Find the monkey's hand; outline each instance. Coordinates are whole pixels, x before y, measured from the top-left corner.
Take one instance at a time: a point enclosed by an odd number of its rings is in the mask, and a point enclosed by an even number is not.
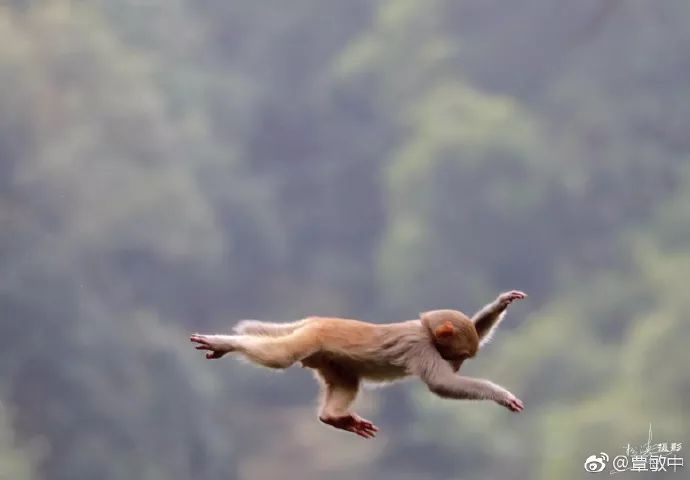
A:
[[[505,308],[513,302],[517,300],[521,300],[526,298],[528,296],[523,292],[515,290],[507,292],[501,293],[498,297],[498,302],[502,308]]]
[[[207,350],[206,359],[218,359],[228,353],[233,351],[234,347],[227,340],[228,336],[212,335],[203,335],[195,333],[190,338],[191,342],[199,344],[195,348],[198,350]]]
[[[339,417],[320,417],[319,419],[323,422],[336,428],[355,433],[360,436],[367,439],[375,437],[375,436],[379,429],[374,424],[367,420],[360,417],[356,414],[351,414]]]
[[[496,400],[497,403],[507,408],[513,412],[522,412],[524,408],[523,402],[510,392],[506,391]]]

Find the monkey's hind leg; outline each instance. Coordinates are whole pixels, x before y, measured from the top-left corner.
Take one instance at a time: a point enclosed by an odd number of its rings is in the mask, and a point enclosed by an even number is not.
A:
[[[241,353],[254,363],[270,368],[282,369],[287,368],[297,361],[307,357],[319,350],[318,336],[306,326],[288,335],[281,337],[272,337],[245,335],[192,335],[191,341],[200,344],[196,348],[202,350],[210,350],[206,358],[213,359],[220,358],[227,353],[236,351]]]
[[[196,333],[191,335],[190,341],[198,344],[194,349],[201,350],[207,350],[206,357],[208,359],[218,359],[236,349],[234,340],[235,336],[219,335],[204,335]]]
[[[373,438],[379,429],[369,421],[362,418],[354,412],[349,411],[350,406],[357,396],[359,385],[359,378],[345,372],[333,365],[328,365],[318,368],[318,375],[322,383],[324,394],[323,404],[319,414],[319,420],[336,428],[355,433],[364,438]]]

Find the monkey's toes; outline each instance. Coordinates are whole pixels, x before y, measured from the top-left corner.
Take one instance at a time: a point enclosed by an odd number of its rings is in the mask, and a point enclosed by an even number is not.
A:
[[[190,335],[190,340],[191,342],[203,344],[207,345],[210,343],[209,342],[206,336],[197,333]]]
[[[367,420],[363,419],[357,419],[353,426],[353,432],[362,437],[367,439],[374,438],[377,432],[378,432],[378,428],[374,424]]]
[[[226,352],[216,351],[211,351],[206,354],[206,358],[209,359],[218,359],[225,355]]]
[[[376,435],[378,428],[370,422],[354,414],[347,415],[338,417],[320,416],[319,420],[327,424],[339,429],[354,433],[359,436],[367,439],[372,438]]]
[[[190,336],[190,341],[198,344],[194,349],[200,350],[204,350],[209,351],[205,354],[207,359],[216,359],[220,358],[229,352],[218,348],[218,346],[213,344],[212,340],[208,337],[204,335],[196,334],[196,333]]]

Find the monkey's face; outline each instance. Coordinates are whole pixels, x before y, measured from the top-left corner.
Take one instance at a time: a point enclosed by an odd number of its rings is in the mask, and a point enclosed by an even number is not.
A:
[[[453,370],[453,372],[458,372],[463,362],[462,360],[451,360],[449,362]]]
[[[422,322],[426,325],[432,335],[434,343],[442,358],[458,364],[458,368],[463,361],[476,355],[479,347],[479,338],[475,327],[471,320],[462,312],[451,310],[437,310],[421,314]]]
[[[473,325],[463,328],[454,327],[452,333],[447,333],[442,329],[436,337],[436,342],[437,348],[442,357],[447,360],[461,362],[475,356],[477,352],[479,344],[479,340]]]

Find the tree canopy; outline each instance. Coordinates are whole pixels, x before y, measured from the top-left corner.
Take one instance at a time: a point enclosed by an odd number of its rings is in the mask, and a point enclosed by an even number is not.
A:
[[[380,479],[581,478],[584,458],[644,438],[650,421],[660,436],[687,443],[690,435],[690,329],[684,302],[685,280],[690,272],[690,56],[690,7],[686,1],[487,2],[480,0],[283,1],[166,0],[11,0],[0,6],[0,390],[0,479],[152,479],[375,478]],[[278,376],[229,361],[206,363],[185,342],[190,331],[223,331],[241,317],[286,321],[317,313],[385,322],[413,318],[424,309],[445,307],[474,310],[506,288],[527,290],[530,300],[511,311],[495,342],[463,370],[504,384],[526,400],[526,413],[514,417],[494,405],[440,401],[412,383],[363,396],[363,409],[382,420],[379,440],[365,444],[322,427],[314,417],[315,383],[299,369]]]

